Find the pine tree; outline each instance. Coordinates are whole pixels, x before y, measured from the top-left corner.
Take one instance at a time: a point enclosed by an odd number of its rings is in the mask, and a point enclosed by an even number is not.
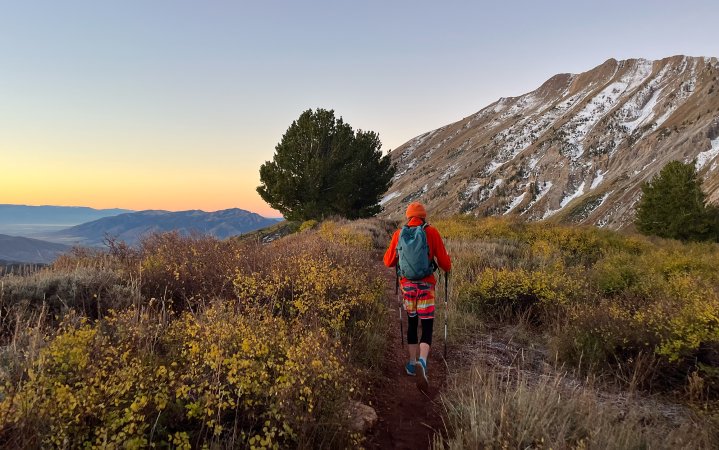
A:
[[[377,134],[371,131],[354,130],[340,118],[336,119],[333,110],[318,109],[314,111],[310,109],[302,113],[298,119],[292,123],[275,148],[274,160],[265,162],[260,169],[261,186],[256,189],[266,202],[279,211],[289,220],[322,219],[329,216],[337,215],[353,219],[373,216],[381,210],[379,203],[381,197],[388,189],[395,171],[388,155],[382,156],[381,143]]]
[[[683,163],[679,161],[672,161],[665,166],[655,178],[642,186],[643,194],[638,206],[635,222],[638,230],[644,234],[689,241],[708,240],[716,240],[716,208],[706,206],[705,195],[701,188],[701,180],[697,174],[694,163]]]

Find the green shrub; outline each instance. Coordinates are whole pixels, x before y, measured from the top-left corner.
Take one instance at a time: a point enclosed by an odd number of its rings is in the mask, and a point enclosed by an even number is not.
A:
[[[635,255],[624,253],[617,253],[604,258],[597,263],[593,269],[593,280],[600,292],[606,295],[613,295],[623,293],[627,293],[638,284],[643,274],[638,266],[639,258]]]

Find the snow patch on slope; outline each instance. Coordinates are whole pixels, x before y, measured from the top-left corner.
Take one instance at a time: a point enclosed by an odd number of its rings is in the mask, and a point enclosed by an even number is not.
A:
[[[391,200],[400,196],[402,192],[395,191],[397,192],[393,192],[386,195],[381,199],[379,203],[380,205],[384,205],[385,204]]]
[[[605,113],[612,109],[623,95],[639,86],[651,75],[653,62],[646,60],[638,60],[635,70],[623,76],[617,81],[612,82],[595,96],[566,124],[561,129],[568,134],[566,140],[570,147],[569,154],[572,160],[578,159],[584,152],[583,142],[585,138],[598,122],[604,117]]]
[[[595,209],[597,209],[603,205],[604,203],[609,197],[613,191],[612,191],[605,193],[602,197],[602,198],[600,202]]]
[[[511,202],[508,209],[502,214],[506,214],[505,215],[509,213],[520,204],[524,200],[526,193],[527,192],[525,192],[520,195],[514,198]]]
[[[715,159],[719,154],[719,138],[718,138],[711,141],[711,147],[709,150],[702,152],[697,155],[696,162],[696,170],[698,171],[704,167],[707,163]]]
[[[606,173],[601,171],[602,170],[597,170],[594,178],[590,187],[590,190],[592,190],[599,186],[602,182]]]
[[[436,134],[442,131],[446,127],[442,127],[413,138],[402,152],[398,160],[401,169],[397,170],[393,178],[393,181],[397,181],[404,175],[416,167],[418,161],[416,155],[412,160],[405,162],[423,143],[431,139]]]
[[[650,119],[654,116],[654,110],[661,96],[664,86],[658,87],[665,79],[666,72],[668,71],[669,65],[665,65],[659,73],[637,91],[624,105],[618,113],[621,123],[629,133],[633,133],[638,127],[648,123]]]
[[[447,169],[438,179],[434,184],[434,187],[438,187],[445,183],[448,179],[455,175],[459,172],[459,166],[456,164],[451,164]]]
[[[654,109],[658,102],[662,89],[659,89],[654,92],[645,105],[638,110],[637,118],[632,121],[622,123],[627,129],[629,133],[631,133],[650,119],[654,114]]]
[[[527,111],[523,111],[523,119],[509,127],[496,134],[492,139],[495,144],[500,146],[498,157],[499,162],[504,163],[513,159],[532,144],[547,131],[571,108],[585,98],[589,94],[586,92],[581,92],[562,100],[553,106],[549,105],[537,113],[532,114]],[[493,167],[494,171],[499,166]]]
[[[485,169],[486,175],[491,175],[500,167],[505,163],[494,161],[496,160],[492,160]]]
[[[538,192],[537,196],[530,202],[524,210],[525,212],[529,210],[547,194],[554,184],[550,181],[546,181],[540,186],[538,183],[536,188]]]
[[[500,178],[496,180],[495,180],[492,186],[491,187],[491,191],[493,191],[497,189],[504,181],[504,180]]]
[[[560,211],[568,204],[573,200],[583,195],[585,186],[585,182],[582,182],[578,189],[574,193],[567,195],[561,200],[559,209],[553,210],[549,210],[544,213],[543,219],[549,218],[555,214]]]
[[[696,86],[696,65],[696,60],[690,71],[689,79],[681,83],[677,91],[677,94],[675,98],[669,102],[664,113],[656,120],[657,127],[661,126],[679,107],[686,99],[694,93]],[[688,63],[686,57],[685,57],[682,65],[679,70],[680,73],[687,69]]]
[[[578,189],[574,193],[569,195],[562,199],[560,203],[560,209],[564,208],[566,205],[576,198],[580,197],[584,192],[585,182],[582,182]]]
[[[464,192],[464,198],[468,198],[475,193],[480,189],[481,185],[478,180],[472,180],[467,186],[467,187]]]

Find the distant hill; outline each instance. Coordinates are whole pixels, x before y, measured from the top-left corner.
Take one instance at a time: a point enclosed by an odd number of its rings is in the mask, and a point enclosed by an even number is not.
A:
[[[87,207],[39,206],[0,204],[0,233],[28,237],[35,237],[49,231],[53,231],[115,215],[131,212],[131,210],[119,209],[95,209]]]
[[[0,234],[0,258],[5,264],[16,263],[50,263],[60,254],[70,249],[67,245],[60,244],[22,237],[11,236]]]
[[[235,208],[210,213],[199,210],[172,212],[156,210],[151,210],[122,214],[97,220],[79,225],[54,233],[55,237],[72,241],[84,245],[102,245],[105,236],[109,235],[131,244],[136,244],[142,236],[155,232],[163,232],[176,231],[186,235],[193,233],[209,234],[221,239],[242,234],[272,225],[276,223],[281,219],[266,218],[255,213]]]

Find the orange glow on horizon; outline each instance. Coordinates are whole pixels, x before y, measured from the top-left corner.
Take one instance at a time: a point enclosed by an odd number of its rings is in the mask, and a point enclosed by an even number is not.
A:
[[[223,204],[218,202],[213,203],[197,204],[185,203],[181,200],[175,201],[154,202],[130,201],[120,203],[84,201],[80,199],[75,200],[64,198],[53,199],[49,196],[43,196],[43,201],[23,196],[19,197],[8,197],[3,194],[0,204],[8,204],[34,206],[55,206],[78,207],[88,207],[96,209],[124,209],[137,211],[148,210],[162,210],[174,212],[192,210],[201,210],[205,212],[214,212],[222,210],[237,208],[252,212],[268,218],[278,218],[282,217],[281,213],[271,208],[261,201],[256,203],[240,202]]]
[[[0,203],[11,204],[67,206],[84,206],[99,209],[117,208],[135,210],[145,210],[150,209],[176,211],[199,209],[208,212],[233,208],[239,208],[268,217],[281,217],[280,213],[274,210],[261,199],[255,190],[259,183],[259,175],[254,171],[239,172],[232,167],[217,169],[199,165],[195,168],[166,167],[163,172],[154,167],[131,167],[119,165],[112,170],[88,164],[75,164],[64,161],[41,162],[33,167],[11,159],[0,181]]]

